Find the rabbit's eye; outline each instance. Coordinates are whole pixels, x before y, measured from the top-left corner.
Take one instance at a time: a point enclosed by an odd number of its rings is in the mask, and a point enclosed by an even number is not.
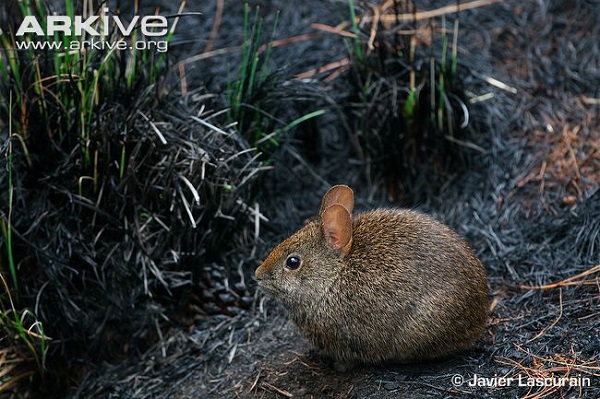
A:
[[[298,256],[294,255],[290,255],[286,260],[285,264],[287,268],[291,270],[295,270],[299,268],[301,264],[301,260]]]

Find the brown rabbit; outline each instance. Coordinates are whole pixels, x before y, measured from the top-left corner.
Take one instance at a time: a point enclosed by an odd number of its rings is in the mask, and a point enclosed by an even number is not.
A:
[[[318,220],[311,222],[277,246],[254,273],[260,287],[277,298],[285,305],[292,319],[309,341],[334,359],[339,370],[356,363],[417,362],[446,356],[469,346],[482,334],[486,324],[489,302],[486,274],[482,264],[462,238],[448,227],[426,215],[403,209],[381,209],[352,216],[353,192],[348,186],[338,185],[331,188],[323,198]]]

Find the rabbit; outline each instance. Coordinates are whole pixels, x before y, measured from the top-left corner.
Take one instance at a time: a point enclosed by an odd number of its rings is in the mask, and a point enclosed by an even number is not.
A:
[[[303,336],[332,359],[337,370],[346,370],[359,364],[408,363],[428,361],[446,357],[471,346],[481,335],[486,327],[490,300],[485,269],[480,261],[462,238],[447,226],[422,213],[404,209],[378,209],[351,217],[354,204],[353,191],[346,185],[335,185],[324,195],[318,217],[276,246],[254,273],[260,288],[278,299],[284,306]]]

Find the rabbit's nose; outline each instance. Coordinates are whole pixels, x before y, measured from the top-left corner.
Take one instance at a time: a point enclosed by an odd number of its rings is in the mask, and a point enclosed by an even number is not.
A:
[[[255,279],[258,281],[272,279],[274,274],[274,270],[277,264],[281,263],[280,257],[272,253],[267,257],[255,271]]]
[[[264,263],[264,262],[256,269],[255,274],[255,279],[260,282],[264,277],[266,273],[267,269]]]

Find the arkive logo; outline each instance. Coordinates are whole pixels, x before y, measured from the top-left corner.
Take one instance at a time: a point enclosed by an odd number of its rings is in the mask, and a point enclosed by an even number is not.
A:
[[[103,10],[103,16],[96,15],[85,18],[79,15],[72,17],[64,15],[50,15],[46,17],[45,29],[35,16],[25,16],[16,33],[18,37],[27,34],[34,34],[38,36],[52,36],[57,33],[62,33],[66,35],[83,36],[83,35],[96,36],[108,36],[110,33],[111,22],[113,22],[119,34],[126,36],[130,36],[136,26],[139,26],[143,35],[156,37],[168,34],[168,22],[166,18],[158,15],[148,16],[143,16],[135,15],[130,22],[122,21],[119,16],[109,16],[109,10],[106,6]]]

